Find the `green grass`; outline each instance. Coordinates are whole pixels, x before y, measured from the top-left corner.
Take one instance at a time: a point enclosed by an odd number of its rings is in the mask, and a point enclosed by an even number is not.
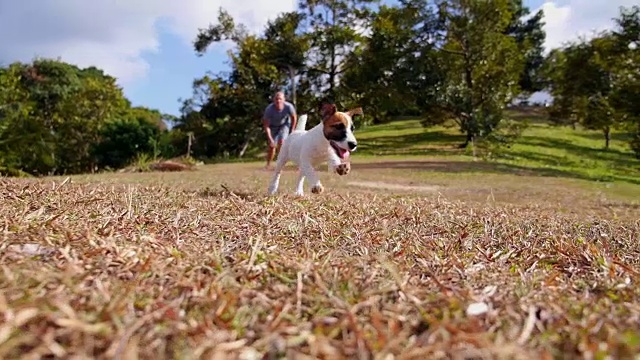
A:
[[[469,149],[461,149],[457,146],[464,141],[464,136],[454,127],[441,127],[423,128],[417,120],[405,120],[367,127],[357,132],[359,143],[358,157],[367,158],[407,159],[415,157],[437,159],[466,163],[451,167],[452,171],[473,171],[560,177],[599,181],[640,184],[640,160],[636,159],[628,146],[626,134],[614,133],[609,149],[604,149],[604,138],[600,132],[581,129],[574,130],[568,127],[556,127],[534,119],[513,146],[505,150],[497,159],[473,165],[467,164],[474,161]]]

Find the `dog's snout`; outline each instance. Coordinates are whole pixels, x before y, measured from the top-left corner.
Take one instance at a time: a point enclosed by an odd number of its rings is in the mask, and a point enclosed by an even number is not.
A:
[[[356,148],[357,146],[357,142],[353,141],[348,141],[347,143],[350,150],[352,150]]]

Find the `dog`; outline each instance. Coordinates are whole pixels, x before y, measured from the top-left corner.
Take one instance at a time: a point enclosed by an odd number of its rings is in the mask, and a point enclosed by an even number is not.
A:
[[[335,104],[323,104],[321,111],[322,121],[310,130],[306,131],[307,114],[301,115],[295,129],[287,138],[283,144],[277,158],[274,173],[268,189],[269,195],[274,195],[278,190],[281,173],[286,163],[290,161],[295,163],[299,169],[299,175],[295,191],[296,195],[300,196],[304,195],[303,186],[306,177],[311,185],[311,193],[320,194],[324,189],[314,168],[327,160],[329,172],[334,172],[341,176],[347,175],[350,171],[349,155],[357,149],[357,140],[354,135],[353,115],[363,115],[362,108],[358,107],[344,112],[338,112]]]

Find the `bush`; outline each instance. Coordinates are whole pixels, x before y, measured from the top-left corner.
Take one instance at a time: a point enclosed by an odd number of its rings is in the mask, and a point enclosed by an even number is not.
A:
[[[100,135],[101,141],[95,145],[93,150],[97,162],[97,166],[102,169],[107,168],[118,169],[128,165],[136,158],[143,154],[150,156],[154,158],[160,155],[161,143],[161,131],[157,125],[143,119],[137,118],[126,118],[107,123],[101,130]]]

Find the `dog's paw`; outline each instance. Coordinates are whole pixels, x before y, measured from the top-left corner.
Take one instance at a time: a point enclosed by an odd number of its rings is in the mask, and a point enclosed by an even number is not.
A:
[[[311,189],[311,192],[314,194],[319,194],[323,192],[324,190],[323,186],[320,184],[316,184],[318,185],[314,185]]]
[[[342,163],[336,167],[336,173],[342,176],[345,175],[347,175],[350,171],[350,163]]]

